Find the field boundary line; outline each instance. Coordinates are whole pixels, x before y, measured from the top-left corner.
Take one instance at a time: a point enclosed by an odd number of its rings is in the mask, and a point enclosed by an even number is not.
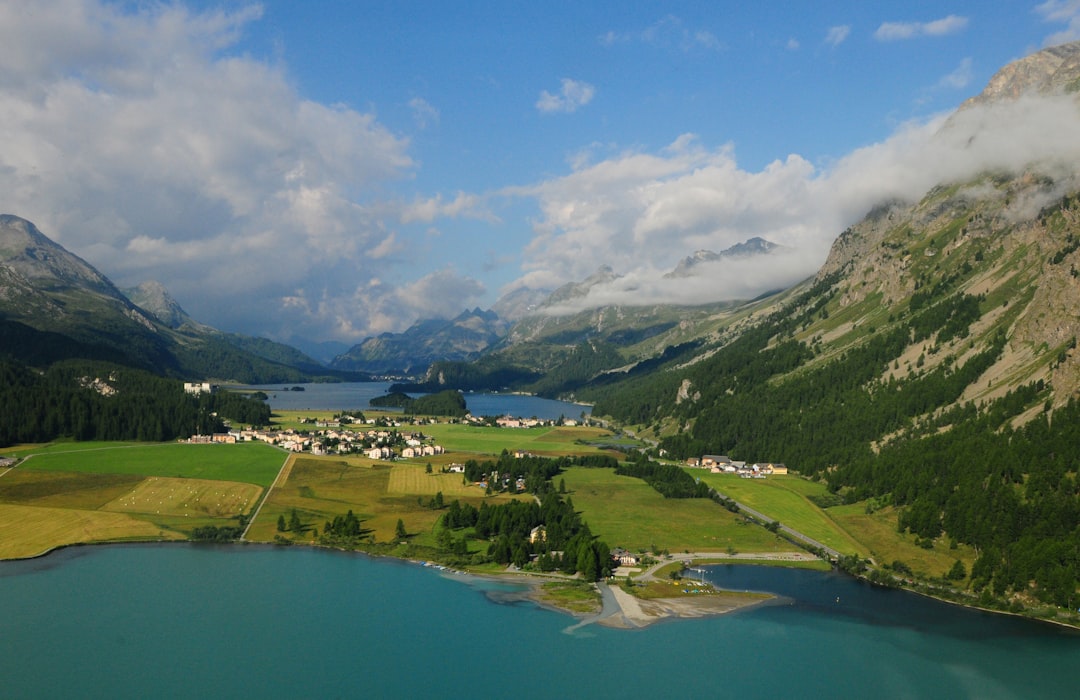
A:
[[[287,455],[277,475],[271,485],[267,488],[253,514],[249,519],[239,540],[244,542],[250,528],[257,518],[260,512],[262,507],[268,499],[272,491],[279,483],[284,484],[290,474],[296,457],[295,453],[290,452]]]

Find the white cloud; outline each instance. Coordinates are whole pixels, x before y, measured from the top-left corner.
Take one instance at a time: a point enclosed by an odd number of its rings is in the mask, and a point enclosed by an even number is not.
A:
[[[970,84],[973,78],[973,60],[969,57],[965,57],[958,67],[948,74],[942,77],[938,84],[940,88],[957,90],[965,88]]]
[[[559,94],[552,94],[545,90],[541,92],[540,96],[535,105],[538,110],[543,113],[572,113],[581,107],[589,103],[595,95],[595,88],[590,83],[564,78],[561,82],[561,88]]]
[[[0,4],[0,157],[0,191],[5,192],[5,210],[32,220],[50,237],[94,264],[123,286],[154,278],[164,283],[196,318],[235,331],[260,323],[312,321],[289,317],[295,300],[275,309],[281,283],[294,290],[288,298],[317,299],[316,308],[331,309],[328,298],[373,275],[369,255],[388,255],[395,247],[394,235],[383,222],[400,216],[394,205],[377,200],[386,182],[408,176],[414,168],[406,140],[392,133],[370,114],[308,101],[296,93],[283,68],[230,52],[240,34],[262,15],[258,6],[196,13],[178,5],[104,3],[99,0],[15,0]],[[326,327],[364,329],[364,308],[338,306],[340,317],[318,316]],[[413,106],[431,117],[420,101]]]
[[[412,110],[414,120],[420,129],[424,129],[431,125],[438,125],[440,118],[440,114],[438,110],[425,100],[419,97],[414,97],[408,102],[409,106]]]
[[[698,303],[748,297],[789,284],[816,273],[836,236],[880,202],[896,199],[915,202],[930,188],[944,182],[962,182],[989,171],[1018,171],[1036,163],[1064,188],[1077,186],[1076,165],[1080,160],[1080,112],[1071,97],[1029,98],[966,109],[950,117],[906,124],[886,141],[853,152],[826,170],[819,170],[795,154],[756,173],[739,169],[730,146],[711,150],[684,136],[660,153],[627,152],[596,163],[582,163],[573,173],[505,194],[536,198],[541,211],[524,258],[523,277],[506,288],[549,287],[586,278],[603,262],[624,275],[614,282],[594,288],[588,297],[558,311],[569,311],[606,304]],[[674,280],[663,278],[684,257],[701,248],[717,252],[756,235],[792,249],[769,263],[717,263],[702,277]]]
[[[785,45],[785,48],[790,51],[797,51],[800,47],[800,42],[793,37],[788,39]]]
[[[927,22],[883,22],[874,33],[874,37],[880,41],[888,41],[903,40],[927,36],[942,36],[956,33],[963,30],[968,25],[968,18],[955,15],[949,15],[943,18]]]
[[[1035,8],[1036,13],[1042,16],[1044,20],[1048,22],[1063,23],[1067,25],[1066,29],[1052,34],[1044,40],[1044,46],[1050,46],[1080,40],[1080,0],[1048,0]]]
[[[851,25],[838,25],[829,28],[826,34],[825,43],[834,47],[838,46],[846,40],[850,34],[851,29]]]
[[[619,32],[609,31],[599,37],[600,44],[609,47],[619,44],[639,43],[662,48],[671,48],[686,52],[698,49],[713,51],[724,49],[724,43],[709,30],[688,28],[680,17],[668,15],[643,30]]]

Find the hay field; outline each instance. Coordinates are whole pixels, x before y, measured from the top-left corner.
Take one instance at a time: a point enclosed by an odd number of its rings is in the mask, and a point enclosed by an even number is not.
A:
[[[252,484],[196,479],[180,479],[164,477],[148,477],[140,482],[135,488],[102,506],[102,510],[113,512],[153,514],[158,515],[181,515],[187,517],[231,517],[251,511],[262,492],[261,488]]]
[[[0,558],[6,559],[36,556],[60,546],[81,543],[134,540],[185,539],[183,534],[159,529],[156,525],[125,514],[71,509],[4,504],[0,504]]]
[[[484,491],[472,484],[463,484],[463,475],[459,473],[441,473],[436,470],[430,474],[426,473],[426,467],[418,464],[398,462],[391,469],[387,491],[392,494],[433,496],[441,491],[446,499],[452,499],[456,497],[479,497],[484,495]]]

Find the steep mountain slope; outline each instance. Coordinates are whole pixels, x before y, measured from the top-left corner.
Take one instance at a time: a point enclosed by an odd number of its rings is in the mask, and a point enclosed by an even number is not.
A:
[[[140,287],[137,294],[166,319],[166,323],[131,301],[112,282],[86,262],[49,239],[30,222],[15,216],[0,214],[0,353],[31,364],[42,365],[68,358],[99,359],[130,365],[165,375],[251,382],[301,381],[315,372],[326,374],[315,361],[279,344],[222,333],[192,320],[159,284]]]

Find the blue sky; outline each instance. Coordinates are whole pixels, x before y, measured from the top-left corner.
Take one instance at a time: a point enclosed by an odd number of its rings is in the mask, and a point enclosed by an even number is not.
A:
[[[272,337],[355,342],[378,332],[401,330],[419,318],[453,315],[521,287],[550,289],[609,264],[625,278],[588,303],[695,303],[748,296],[813,275],[837,234],[886,197],[915,197],[941,177],[960,177],[1006,156],[992,153],[942,171],[940,147],[929,144],[943,117],[981,89],[1000,67],[1047,45],[1080,39],[1080,2],[638,2],[195,2],[12,1],[0,9],[0,132],[9,148],[0,157],[1,210],[31,219],[47,234],[124,286],[157,279],[198,319],[220,328]],[[788,247],[788,258],[764,267],[733,268],[674,287],[662,275],[697,249],[718,250],[758,235]]]

